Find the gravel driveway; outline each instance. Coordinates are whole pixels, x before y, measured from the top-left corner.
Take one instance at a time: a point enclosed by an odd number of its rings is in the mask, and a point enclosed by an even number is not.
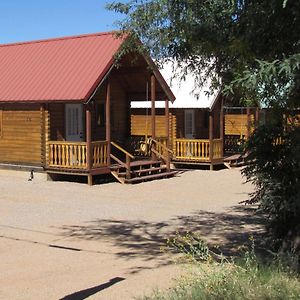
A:
[[[230,251],[247,239],[250,232],[260,227],[260,219],[238,202],[246,199],[253,188],[248,184],[243,184],[243,180],[238,169],[211,171],[192,170],[179,173],[178,177],[134,185],[122,185],[118,183],[109,183],[90,187],[84,184],[65,182],[49,182],[36,178],[32,181],[28,181],[28,174],[9,171],[0,171],[0,299],[87,299],[130,299],[150,292],[154,287],[165,288],[173,283],[172,279],[182,272],[180,267],[172,264],[172,256],[161,251],[167,238],[176,232],[197,231],[211,243],[215,243]]]

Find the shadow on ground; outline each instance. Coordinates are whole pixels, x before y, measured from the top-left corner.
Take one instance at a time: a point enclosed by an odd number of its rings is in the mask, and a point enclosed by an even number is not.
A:
[[[111,279],[107,282],[98,286],[96,286],[83,290],[73,293],[62,298],[59,300],[82,300],[87,298],[99,292],[104,290],[121,281],[125,280],[125,278],[120,277],[116,277]]]
[[[238,205],[223,213],[217,213],[205,211],[198,211],[191,215],[185,216],[178,216],[164,222],[155,222],[116,220],[98,219],[83,226],[74,226],[66,225],[61,228],[61,235],[68,238],[101,241],[108,241],[122,250],[117,252],[116,255],[127,259],[138,257],[147,260],[157,259],[164,254],[162,250],[166,245],[167,239],[173,236],[177,233],[184,235],[187,231],[199,234],[212,246],[218,246],[224,255],[236,255],[240,247],[250,245],[252,235],[257,244],[262,241],[264,220],[262,216],[255,213],[255,208],[243,205]]]

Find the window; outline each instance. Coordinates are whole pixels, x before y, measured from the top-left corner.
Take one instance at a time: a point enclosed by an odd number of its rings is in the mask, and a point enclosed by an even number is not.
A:
[[[195,136],[195,112],[193,109],[189,109],[184,111],[185,113],[185,138],[194,138]]]

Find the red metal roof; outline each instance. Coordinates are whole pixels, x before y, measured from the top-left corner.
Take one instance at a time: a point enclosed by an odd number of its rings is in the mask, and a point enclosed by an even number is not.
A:
[[[116,38],[113,32],[101,33],[29,42],[13,44],[0,45],[0,102],[12,102],[21,101],[36,102],[59,101],[86,101],[93,91],[103,78],[113,63],[113,57],[123,42],[125,38]]]

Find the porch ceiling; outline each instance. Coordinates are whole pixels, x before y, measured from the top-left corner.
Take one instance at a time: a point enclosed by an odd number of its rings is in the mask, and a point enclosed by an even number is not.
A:
[[[156,101],[163,100],[167,98],[173,101],[173,94],[167,95],[166,90],[162,86],[160,78],[157,78],[157,74],[151,68],[146,60],[142,56],[132,62],[130,61],[131,57],[127,56],[121,63],[121,67],[113,69],[112,75],[116,77],[124,90],[126,91],[130,101],[147,101],[147,85],[148,87],[148,100],[150,100],[150,83],[151,75],[153,72],[157,80],[156,81]]]

